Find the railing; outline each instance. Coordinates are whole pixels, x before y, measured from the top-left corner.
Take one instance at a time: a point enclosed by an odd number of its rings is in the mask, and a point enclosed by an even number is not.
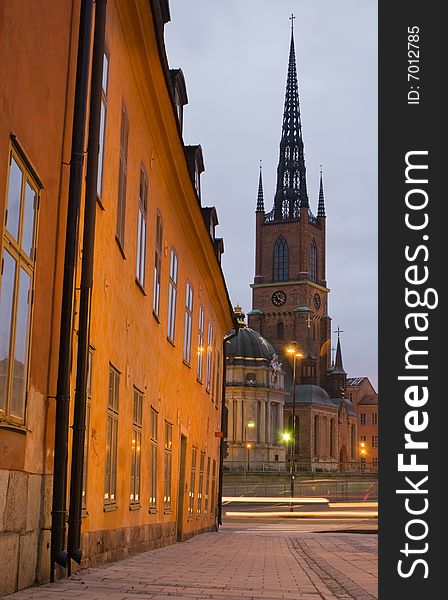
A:
[[[296,460],[295,465],[296,475],[310,473],[342,473],[350,475],[355,474],[376,474],[378,471],[378,465],[372,461],[363,464],[357,461],[349,461],[342,464],[335,460],[330,461],[326,461],[315,459],[309,460]],[[224,460],[224,472],[245,473],[245,472],[258,473],[289,473],[290,469],[289,461],[285,462],[275,461],[262,461],[250,459],[249,465],[247,460],[232,461],[230,460]]]

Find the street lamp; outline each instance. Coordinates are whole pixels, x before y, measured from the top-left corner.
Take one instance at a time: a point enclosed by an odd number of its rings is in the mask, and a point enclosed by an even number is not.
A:
[[[251,443],[247,441],[247,428],[251,429],[255,428],[255,422],[253,421],[249,421],[246,425],[244,429],[244,438],[245,446],[247,450],[247,471],[251,470],[250,469],[250,449],[252,445]]]
[[[286,350],[287,354],[293,357],[293,378],[292,411],[292,437],[290,463],[290,482],[291,498],[294,498],[295,468],[296,430],[295,407],[295,399],[296,377],[296,359],[304,356],[296,341],[291,341]],[[293,511],[293,503],[291,503],[290,511]]]
[[[364,442],[360,442],[360,446],[361,464],[361,473],[364,473],[364,469],[366,456],[367,452],[366,447],[366,443]]]

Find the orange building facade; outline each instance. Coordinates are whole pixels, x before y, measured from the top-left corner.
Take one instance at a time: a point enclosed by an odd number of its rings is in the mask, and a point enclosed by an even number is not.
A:
[[[347,378],[347,395],[354,405],[357,414],[358,422],[358,455],[361,465],[361,469],[367,472],[376,472],[378,468],[378,395],[370,381],[367,377]]]
[[[221,422],[224,336],[235,324],[220,264],[223,242],[214,235],[218,219],[214,207],[201,207],[200,175],[204,168],[200,146],[185,146],[182,137],[183,105],[188,101],[182,71],[169,69],[163,42],[164,25],[170,18],[167,0],[108,0],[107,4],[101,95],[93,281],[90,308],[82,483],[81,564],[94,564],[180,540],[215,527],[218,500]],[[53,568],[57,577],[67,572],[50,557],[51,542],[54,441],[56,413],[65,234],[70,163],[80,0],[59,2],[56,10],[43,2],[32,3],[36,18],[31,20],[29,3],[7,0],[0,9],[6,35],[1,35],[2,101],[0,113],[0,212],[2,216],[2,255],[7,258],[0,283],[1,330],[0,389],[0,549],[7,560],[0,569],[0,592],[7,593],[50,578]],[[69,422],[72,426],[80,318],[83,245],[83,199],[76,251],[76,286],[73,303]],[[29,29],[25,44],[14,28],[23,21]],[[72,432],[68,430],[68,483],[72,464]],[[67,483],[66,512],[72,490]]]

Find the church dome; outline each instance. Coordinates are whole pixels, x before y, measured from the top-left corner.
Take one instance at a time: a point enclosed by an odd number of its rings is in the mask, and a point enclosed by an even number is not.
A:
[[[328,394],[323,388],[312,384],[296,385],[296,391],[295,400],[296,404],[314,404],[326,406],[333,408],[335,407]],[[285,400],[288,404],[292,403],[292,394]]]
[[[246,326],[239,329],[238,334],[226,343],[226,358],[232,364],[239,364],[261,366],[265,363],[269,364],[275,354],[275,349],[267,340],[256,331]]]

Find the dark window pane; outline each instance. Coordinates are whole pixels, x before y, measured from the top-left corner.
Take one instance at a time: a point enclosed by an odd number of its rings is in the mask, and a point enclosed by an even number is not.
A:
[[[27,181],[25,189],[25,195],[23,217],[22,244],[21,244],[24,251],[32,258],[32,254],[34,238],[34,226],[35,204],[35,191]]]
[[[0,410],[6,411],[10,348],[11,318],[13,300],[15,269],[16,263],[9,253],[5,251],[3,258],[4,262],[3,267],[3,273],[0,283],[0,380]]]
[[[12,391],[11,414],[16,417],[20,418],[24,417],[26,382],[28,345],[30,278],[29,274],[20,268],[20,277],[17,301],[16,332],[13,373],[13,386]]]
[[[8,209],[6,224],[7,230],[17,241],[18,237],[20,210],[21,189],[22,181],[22,172],[21,170],[13,158],[12,158],[11,162],[9,180],[9,184],[7,206],[7,211]]]

